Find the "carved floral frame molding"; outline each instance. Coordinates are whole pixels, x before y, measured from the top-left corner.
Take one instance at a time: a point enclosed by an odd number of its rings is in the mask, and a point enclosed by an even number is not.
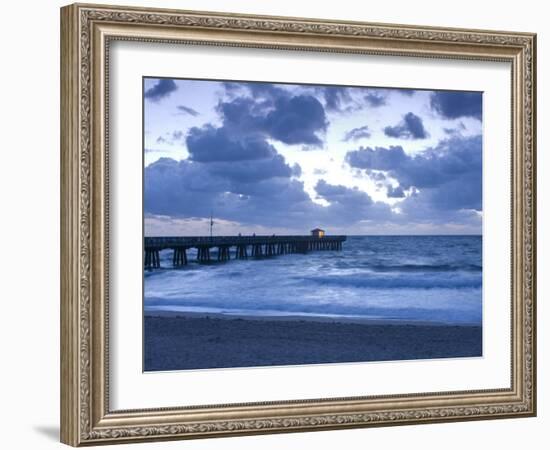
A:
[[[74,4],[61,9],[61,234],[61,441],[74,446],[152,440],[320,430],[328,429],[528,416],[536,415],[536,320],[535,299],[536,223],[535,168],[536,38],[535,34],[364,23],[233,14]],[[108,366],[108,161],[108,78],[109,44],[114,40],[125,40],[317,51],[478,60],[509,61],[512,68],[512,303],[512,346],[511,365],[512,383],[509,389],[307,400],[146,410],[111,411],[109,407]]]

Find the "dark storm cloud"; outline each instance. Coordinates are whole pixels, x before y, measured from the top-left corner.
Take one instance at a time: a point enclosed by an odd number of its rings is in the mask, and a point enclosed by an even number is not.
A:
[[[391,146],[387,148],[381,147],[370,148],[372,147],[361,147],[357,150],[347,152],[345,159],[348,164],[352,167],[362,169],[371,169],[383,171],[391,171],[400,166],[409,158],[405,153],[401,146]]]
[[[323,142],[317,137],[316,133],[320,131],[325,131],[328,125],[324,109],[320,102],[314,96],[304,95],[299,95],[289,99],[284,97],[277,99],[275,103],[275,109],[269,112],[265,118],[265,125],[271,137],[287,144],[305,144],[322,146]]]
[[[188,214],[193,217],[207,216],[215,201],[217,192],[225,192],[229,187],[229,181],[211,175],[208,171],[203,170],[202,164],[185,161],[178,161],[168,158],[162,158],[145,168],[144,179],[144,212],[147,213],[177,216]]]
[[[373,202],[371,198],[367,193],[356,188],[351,188],[341,185],[333,185],[326,182],[326,181],[322,179],[318,181],[315,187],[316,192],[323,198],[332,203],[337,202],[343,204],[348,204],[359,203],[365,205],[371,205]]]
[[[432,93],[430,100],[430,105],[432,109],[445,118],[450,119],[456,119],[462,117],[472,117],[481,120],[482,116],[482,94],[473,92],[440,91]]]
[[[233,162],[211,162],[205,163],[186,160],[178,161],[167,158],[162,158],[145,168],[144,203],[146,214],[158,214],[176,217],[207,217],[213,209],[217,217],[228,220],[272,226],[298,226],[305,215],[315,213],[316,208],[303,188],[303,183],[290,177],[294,169],[286,165],[281,155],[276,155],[272,158]]]
[[[318,89],[321,91],[324,98],[325,104],[326,109],[330,111],[338,111],[340,112],[346,110],[347,105],[353,100],[350,93],[349,88],[344,87],[332,86],[327,86]]]
[[[159,79],[155,85],[145,91],[144,96],[147,99],[154,102],[157,102],[164,98],[168,96],[177,89],[176,83],[171,79]]]
[[[330,217],[330,222],[334,223],[343,224],[356,222],[360,220],[378,220],[382,221],[392,219],[392,214],[391,209],[386,203],[376,202],[365,192],[355,187],[351,188],[341,185],[331,185],[321,178],[315,186],[315,190],[320,198],[324,199],[331,204],[323,210],[326,216]]]
[[[382,106],[386,104],[386,95],[378,91],[374,91],[367,93],[364,97],[364,98],[368,105],[375,108],[378,107]]]
[[[422,119],[411,112],[410,112],[405,115],[400,123],[395,126],[388,126],[384,128],[384,133],[389,137],[408,139],[424,139],[429,136],[424,127]]]
[[[265,158],[269,158],[276,154],[275,148],[266,141],[263,137],[256,134],[242,136],[234,135],[226,127],[216,128],[210,125],[207,125],[201,128],[194,127],[190,129],[186,139],[187,148],[190,154],[189,159],[200,162],[256,160]]]
[[[388,184],[387,189],[387,196],[390,198],[404,198],[405,194],[402,187],[400,186],[394,187]]]
[[[365,172],[367,173],[367,174],[372,180],[380,182],[380,181],[384,181],[386,180],[386,176],[384,173],[384,172],[379,171],[375,171],[367,169]]]
[[[213,162],[208,163],[208,171],[212,174],[230,180],[235,183],[249,183],[267,179],[280,177],[285,178],[291,177],[296,171],[286,163],[283,156],[276,154],[268,158],[252,160]]]
[[[226,102],[220,102],[218,109],[223,118],[224,127],[238,129],[240,133],[261,133],[266,136],[287,144],[301,144],[320,147],[324,144],[317,134],[327,131],[328,123],[324,108],[316,98],[310,95],[299,95],[293,96],[281,95],[276,97],[259,101],[246,97],[238,97]],[[270,93],[275,94],[276,90]]]
[[[257,132],[261,130],[263,126],[263,119],[267,110],[265,103],[260,103],[249,97],[237,97],[229,101],[218,103],[217,110],[221,117],[225,128],[236,129],[240,131],[248,133]]]
[[[253,97],[258,98],[262,98],[275,99],[283,97],[287,97],[291,95],[290,92],[274,84],[270,83],[264,83],[259,82],[255,83],[251,83],[247,84],[247,88],[251,93]]]
[[[301,166],[297,163],[296,163],[292,166],[291,170],[292,172],[292,176],[299,178],[302,174],[302,170]]]
[[[422,201],[439,210],[468,209],[482,210],[482,140],[480,135],[468,138],[455,137],[442,141],[435,147],[426,150],[414,156],[407,155],[401,146],[388,147],[362,148],[347,153],[346,160],[350,166],[357,168],[383,171],[396,180],[403,189],[416,188],[420,190],[420,196]]]
[[[226,82],[222,82],[221,85],[223,88],[226,94],[231,95],[233,95],[237,93],[242,91],[243,87],[242,83],[227,81]]]
[[[315,92],[319,93],[323,98],[326,110],[332,112],[351,112],[359,110],[365,107],[377,108],[387,104],[387,90],[383,89],[356,87],[329,86],[315,88]]]
[[[402,89],[398,89],[398,92],[402,94],[410,97],[414,95],[416,91],[415,89],[403,88]]]
[[[355,128],[351,130],[346,133],[342,141],[358,140],[364,138],[369,138],[371,137],[371,133],[368,126],[366,125],[361,127]]]
[[[190,115],[194,117],[199,116],[197,115],[201,114],[192,108],[182,105],[178,105],[177,108],[178,112],[182,114],[186,114]]]

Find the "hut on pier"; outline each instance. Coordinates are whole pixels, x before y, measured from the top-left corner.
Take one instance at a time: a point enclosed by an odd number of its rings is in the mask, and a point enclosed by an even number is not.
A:
[[[317,238],[321,238],[325,236],[325,230],[318,228],[316,228],[310,231],[312,236]]]

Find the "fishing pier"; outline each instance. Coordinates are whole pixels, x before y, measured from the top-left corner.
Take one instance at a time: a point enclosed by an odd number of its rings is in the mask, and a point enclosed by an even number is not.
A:
[[[240,236],[174,237],[144,237],[144,267],[148,269],[160,268],[160,250],[172,250],[172,266],[177,268],[188,264],[189,258],[187,253],[189,249],[196,249],[196,261],[200,263],[208,263],[216,261],[223,262],[231,259],[244,260],[251,258],[257,259],[293,253],[307,253],[313,251],[337,251],[342,250],[342,245],[347,236],[328,236],[323,233],[313,233],[310,235],[266,236]]]

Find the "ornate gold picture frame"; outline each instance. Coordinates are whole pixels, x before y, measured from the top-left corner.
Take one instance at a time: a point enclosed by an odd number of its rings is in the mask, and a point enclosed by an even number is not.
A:
[[[532,416],[536,415],[536,158],[536,35],[529,33],[441,28],[218,13],[75,4],[61,8],[61,441],[72,446],[288,432]],[[208,405],[189,405],[123,410],[114,410],[110,404],[109,301],[109,184],[109,94],[110,46],[117,41],[246,48],[410,57],[470,61],[492,61],[509,63],[511,68],[511,150],[498,155],[494,160],[511,156],[511,323],[510,386],[505,388],[382,395],[363,395],[316,399],[292,399]]]

